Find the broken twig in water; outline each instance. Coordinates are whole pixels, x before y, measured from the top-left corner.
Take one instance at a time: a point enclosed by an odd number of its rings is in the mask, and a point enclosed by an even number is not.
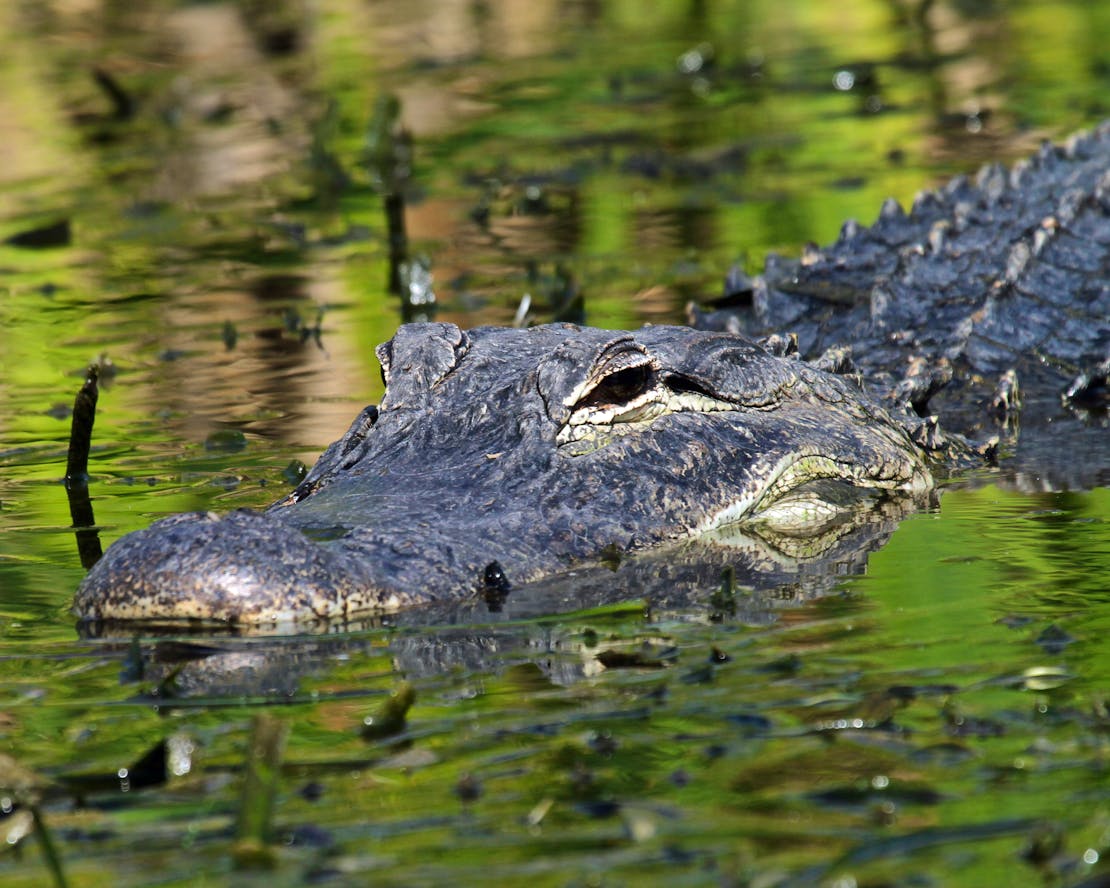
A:
[[[85,381],[78,393],[74,403],[67,463],[66,478],[67,485],[74,483],[87,483],[88,477],[87,468],[98,395],[98,385],[99,367],[94,364],[88,367]]]
[[[102,551],[88,490],[88,459],[98,396],[98,384],[99,368],[95,364],[89,366],[84,383],[78,393],[74,402],[65,481],[71,517],[75,531],[79,555],[83,567],[89,569],[101,558]]]

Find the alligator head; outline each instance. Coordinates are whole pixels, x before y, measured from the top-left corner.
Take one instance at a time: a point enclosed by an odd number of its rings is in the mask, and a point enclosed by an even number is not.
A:
[[[774,356],[743,336],[653,325],[631,333],[555,325],[526,329],[479,328],[465,333],[452,324],[407,325],[377,351],[388,388],[379,408],[366,408],[345,436],[329,448],[299,488],[265,512],[195,513],[170,517],[116,541],[78,589],[74,610],[82,619],[196,619],[251,623],[341,618],[471,594],[501,570],[513,584],[532,581],[614,552],[626,553],[744,523],[799,536],[834,519],[844,490],[920,493],[932,486],[929,469],[900,426],[850,383],[793,359]]]

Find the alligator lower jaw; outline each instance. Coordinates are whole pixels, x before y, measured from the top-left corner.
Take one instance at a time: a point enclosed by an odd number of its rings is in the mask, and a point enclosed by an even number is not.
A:
[[[890,473],[873,474],[854,464],[840,462],[819,454],[792,454],[779,461],[767,475],[769,481],[731,501],[697,524],[689,534],[696,537],[741,523],[758,525],[776,534],[785,534],[802,537],[821,534],[848,512],[858,512],[862,498],[872,498],[877,493],[899,493],[911,496],[921,496],[934,488],[934,481],[926,467],[911,461],[891,467]]]

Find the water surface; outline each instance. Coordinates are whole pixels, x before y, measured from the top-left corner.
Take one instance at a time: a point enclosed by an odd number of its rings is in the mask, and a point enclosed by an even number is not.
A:
[[[0,241],[38,231],[38,246],[0,243],[0,750],[54,782],[41,806],[71,884],[463,882],[914,885],[1075,884],[1104,875],[1110,840],[1106,754],[1110,676],[1110,494],[1104,489],[1044,492],[989,474],[944,491],[938,509],[909,517],[858,573],[814,601],[785,590],[759,621],[698,607],[664,611],[643,600],[551,618],[432,627],[363,626],[312,639],[80,639],[67,607],[82,575],[62,478],[70,404],[90,360],[105,366],[89,485],[103,543],[182,509],[261,507],[276,499],[381,388],[373,350],[403,319],[391,280],[381,181],[366,134],[381,96],[396,95],[414,150],[404,186],[409,253],[432,270],[436,317],[465,325],[511,322],[527,293],[535,321],[568,316],[610,328],[681,319],[686,300],[715,297],[730,266],[758,270],[766,254],[833,240],[847,216],[869,223],[888,194],[907,204],[917,191],[990,160],[1008,161],[1107,116],[1109,13],[1101,4],[673,3],[485,3],[189,4],[165,0],[138,11],[112,3],[6,4],[0,14]],[[287,720],[289,733],[276,808],[273,872],[234,871],[235,824],[251,717],[262,711]],[[417,695],[402,733],[365,739],[359,730],[405,679]],[[32,837],[0,857],[4,884],[41,885],[50,875]],[[156,746],[167,773],[139,779],[133,765]],[[28,824],[18,809],[0,823],[12,844]]]

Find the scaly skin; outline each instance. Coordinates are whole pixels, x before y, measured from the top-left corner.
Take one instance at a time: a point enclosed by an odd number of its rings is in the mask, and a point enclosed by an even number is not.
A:
[[[808,248],[797,262],[770,257],[762,274],[752,281],[732,283],[742,305],[709,314],[693,309],[692,323],[707,329],[735,328],[755,337],[792,331],[805,358],[850,354],[849,368],[897,414],[906,406],[919,415],[938,414],[942,428],[977,440],[999,433],[1003,439],[1003,465],[1010,476],[1039,487],[1091,487],[1110,482],[1110,438],[1097,411],[1077,424],[1071,414],[1105,398],[1110,342],[1110,125],[1110,121],[1059,146],[1045,144],[1037,154],[1007,170],[996,164],[984,167],[973,181],[960,176],[938,190],[919,194],[908,214],[892,199],[884,204],[873,226],[846,222],[837,242],[824,249]],[[1094,397],[1061,397],[1081,373]],[[1019,416],[1013,394],[1019,390],[1025,405]],[[1017,390],[1009,377],[999,384],[1010,369],[1016,371]],[[1004,426],[995,425],[995,415],[1009,420]]]

